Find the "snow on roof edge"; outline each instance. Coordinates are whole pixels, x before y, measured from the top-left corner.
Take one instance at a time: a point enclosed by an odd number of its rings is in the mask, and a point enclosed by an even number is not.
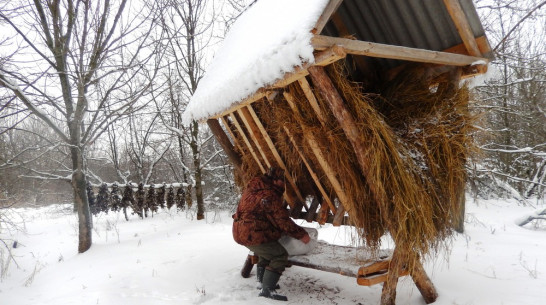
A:
[[[183,124],[188,124],[193,120],[201,120],[219,114],[255,93],[258,89],[271,84],[284,77],[285,73],[293,72],[295,68],[304,64],[314,62],[311,31],[329,0],[260,0],[251,7],[237,20],[226,37],[220,49],[205,73],[182,116]]]

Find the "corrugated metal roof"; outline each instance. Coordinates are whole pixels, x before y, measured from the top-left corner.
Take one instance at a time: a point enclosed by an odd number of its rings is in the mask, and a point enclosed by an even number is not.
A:
[[[341,37],[349,35],[359,40],[392,45],[438,51],[442,51],[454,46],[462,44],[463,42],[451,17],[443,1],[438,0],[344,0],[322,32],[323,35]],[[484,30],[471,0],[458,0],[475,37],[485,36]],[[384,70],[397,66],[401,61],[374,58],[367,58],[374,66]]]

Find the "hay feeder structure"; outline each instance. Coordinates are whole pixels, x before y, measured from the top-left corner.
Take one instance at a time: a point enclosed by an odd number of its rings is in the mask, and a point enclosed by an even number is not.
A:
[[[471,0],[298,0],[259,0],[242,14],[229,33],[183,115],[187,122],[205,120],[233,164],[237,181],[241,187],[254,175],[265,172],[271,165],[286,169],[286,187],[285,198],[292,217],[320,223],[354,226],[358,231],[359,247],[342,247],[322,244],[310,255],[291,258],[292,264],[356,277],[358,284],[367,286],[383,283],[380,305],[395,304],[397,278],[407,275],[411,277],[428,304],[437,299],[436,289],[423,269],[422,261],[448,246],[452,233],[463,230],[465,172],[464,165],[472,148],[472,118],[468,111],[469,91],[460,84],[462,79],[485,73],[491,57],[491,49]],[[387,234],[393,239],[394,250],[381,249],[381,237]],[[253,265],[253,258],[250,254],[241,274],[248,276]]]

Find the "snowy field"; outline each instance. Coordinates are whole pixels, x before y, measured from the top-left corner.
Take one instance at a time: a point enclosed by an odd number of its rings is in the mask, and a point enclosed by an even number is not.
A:
[[[77,221],[69,206],[51,206],[38,209],[16,209],[26,220],[26,233],[16,233],[2,232],[2,239],[17,239],[18,245],[12,251],[16,262],[11,261],[6,272],[4,252],[0,294],[0,305],[31,305],[106,304],[110,305],[193,304],[284,304],[280,302],[257,297],[253,269],[251,278],[245,279],[240,276],[240,270],[247,253],[245,248],[236,244],[231,237],[231,217],[226,213],[208,213],[206,221],[193,221],[190,213],[163,212],[151,218],[141,220],[134,216],[127,223],[122,214],[101,215],[95,219],[92,248],[84,254],[77,254]],[[451,253],[442,253],[433,260],[429,260],[425,266],[440,295],[436,305],[496,305],[505,304],[534,305],[545,304],[544,291],[546,287],[546,223],[532,223],[523,228],[514,224],[514,219],[545,206],[523,207],[512,201],[482,200],[478,202],[467,201],[466,234],[454,236]],[[289,300],[286,304],[380,304],[381,284],[370,287],[358,286],[354,278],[292,266],[286,271],[280,281],[281,293],[286,294]],[[339,244],[346,244],[353,234],[346,228],[301,223],[319,229],[319,239]],[[397,304],[425,304],[420,294],[407,276],[398,286]]]

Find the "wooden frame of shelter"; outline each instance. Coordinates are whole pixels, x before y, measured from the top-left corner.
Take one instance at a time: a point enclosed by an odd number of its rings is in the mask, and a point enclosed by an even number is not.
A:
[[[337,178],[336,171],[327,161],[328,150],[318,145],[314,134],[303,129],[305,145],[311,146],[312,159],[319,162],[310,162],[310,156],[304,152],[289,128],[284,127],[284,132],[299,156],[307,174],[303,179],[311,185],[317,196],[311,201],[306,201],[306,195],[298,186],[299,177],[292,177],[276,140],[264,126],[264,119],[255,107],[256,103],[270,103],[280,94],[296,114],[300,110],[290,91],[284,90],[289,85],[296,85],[305,95],[307,101],[314,110],[316,118],[323,123],[325,117],[317,103],[317,92],[330,109],[353,149],[363,176],[367,174],[367,157],[363,152],[364,144],[359,139],[355,121],[346,107],[342,97],[325,71],[325,67],[348,57],[364,77],[370,79],[391,79],[403,72],[412,64],[424,68],[429,76],[456,86],[462,78],[469,77],[486,72],[491,50],[485,35],[476,36],[475,26],[469,21],[468,0],[451,0],[435,1],[435,5],[442,5],[452,22],[462,43],[440,50],[434,50],[373,42],[354,39],[354,27],[348,26],[352,20],[339,9],[350,10],[355,1],[331,0],[316,23],[312,43],[315,50],[315,63],[304,64],[271,85],[260,89],[250,96],[224,111],[207,119],[207,123],[239,174],[243,171],[242,151],[249,152],[262,173],[270,166],[278,166],[286,170],[287,189],[285,196],[293,217],[321,223],[331,223],[336,226],[347,224],[351,212],[346,205],[348,197]],[[392,256],[361,266],[358,271],[347,275],[355,276],[359,285],[371,285],[384,282],[381,300],[382,305],[394,304],[399,276],[410,275],[427,303],[436,301],[437,293],[419,260],[410,270],[395,246]],[[375,65],[369,63],[368,58],[395,60],[396,65]],[[317,265],[294,262],[294,264],[344,274],[338,270],[328,270]],[[243,276],[247,276],[252,266],[252,257],[248,257]],[[338,37],[323,34],[327,26],[330,33],[336,32]],[[390,0],[391,5],[402,5],[399,0]],[[326,177],[328,186],[321,182]],[[370,5],[380,5],[370,0]],[[464,206],[464,195],[461,202]],[[423,29],[432,31],[436,29]]]

